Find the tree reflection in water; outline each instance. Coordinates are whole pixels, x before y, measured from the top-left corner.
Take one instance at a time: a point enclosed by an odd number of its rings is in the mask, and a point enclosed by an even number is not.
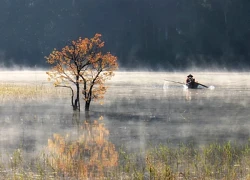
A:
[[[59,134],[54,134],[52,139],[48,139],[48,146],[47,150],[48,154],[48,161],[51,166],[59,176],[81,178],[101,177],[105,177],[111,168],[117,166],[118,160],[118,153],[115,149],[115,145],[108,141],[109,131],[105,127],[103,123],[99,123],[102,117],[92,122],[86,120],[80,128],[79,136],[76,140],[72,140],[72,135],[67,135],[63,136]]]

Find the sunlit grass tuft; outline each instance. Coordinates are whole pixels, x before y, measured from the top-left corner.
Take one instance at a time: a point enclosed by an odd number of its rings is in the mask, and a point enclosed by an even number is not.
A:
[[[14,100],[17,101],[23,101],[23,100],[27,101],[38,100],[39,98],[39,101],[54,98],[62,98],[63,96],[67,96],[67,99],[70,95],[70,93],[67,89],[61,88],[55,88],[54,86],[47,84],[35,84],[15,83],[3,83],[1,84],[0,85],[0,101],[5,102],[10,102]]]

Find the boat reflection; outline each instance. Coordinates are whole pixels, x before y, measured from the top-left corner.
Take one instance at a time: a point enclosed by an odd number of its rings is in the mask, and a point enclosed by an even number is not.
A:
[[[194,96],[193,93],[193,91],[187,88],[183,88],[185,89],[183,90],[185,94],[185,100],[187,101],[191,101],[193,96]]]
[[[201,95],[204,94],[201,89],[191,89],[185,88],[187,89],[183,89],[184,94],[185,93],[184,97],[185,95],[185,100],[187,101],[198,100]]]
[[[48,145],[47,149],[48,155],[48,161],[51,166],[59,176],[80,179],[84,178],[105,177],[111,168],[116,167],[118,162],[118,153],[115,149],[115,145],[108,141],[109,132],[101,121],[102,121],[102,116],[97,120],[92,121],[87,120],[81,125],[77,137],[74,137],[74,135],[66,134],[67,135],[54,134],[52,139],[48,139]]]

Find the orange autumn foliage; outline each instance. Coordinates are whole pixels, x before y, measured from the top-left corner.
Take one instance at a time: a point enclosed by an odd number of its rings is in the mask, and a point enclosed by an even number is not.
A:
[[[64,137],[58,134],[54,134],[53,138],[48,140],[48,159],[50,164],[56,171],[60,173],[64,176],[79,178],[104,177],[109,168],[117,166],[118,158],[118,153],[115,149],[115,145],[107,140],[109,132],[104,126],[104,125],[95,120],[92,124],[85,122],[82,127],[81,134],[77,140],[71,140],[69,135]]]

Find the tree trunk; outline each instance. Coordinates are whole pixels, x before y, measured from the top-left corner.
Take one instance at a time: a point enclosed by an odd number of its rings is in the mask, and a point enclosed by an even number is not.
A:
[[[90,106],[90,102],[92,101],[88,100],[85,102],[85,111],[89,111]]]
[[[79,83],[77,83],[77,106],[80,112],[80,103],[79,98],[80,100],[79,95],[80,92],[79,87]]]
[[[77,100],[76,98],[74,102],[74,91],[70,86],[60,85],[56,85],[56,87],[65,87],[71,89],[71,102],[73,109],[73,110],[77,110]],[[79,95],[77,96],[79,97]],[[78,99],[79,102],[79,98]],[[80,106],[80,102],[79,105]],[[80,107],[79,108],[80,111]]]
[[[79,96],[80,92],[79,79],[79,76],[76,76],[76,89],[77,89],[75,102],[74,103],[73,110],[77,110],[77,108],[80,112],[80,100],[79,102],[80,97],[79,99],[80,95]]]

